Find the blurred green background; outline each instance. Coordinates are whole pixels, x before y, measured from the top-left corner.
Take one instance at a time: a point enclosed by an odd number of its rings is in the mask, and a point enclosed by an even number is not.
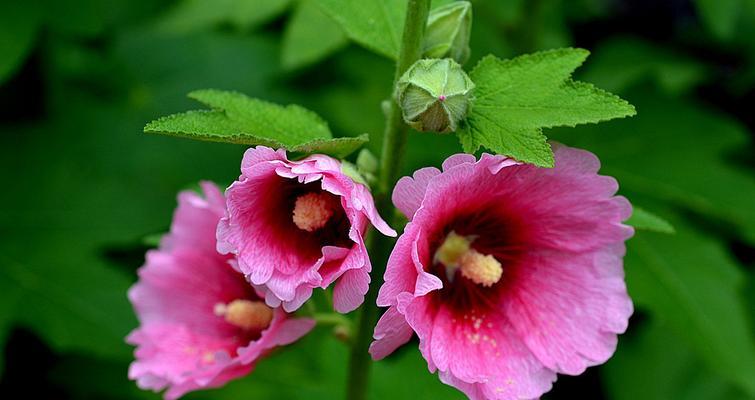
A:
[[[198,88],[226,89],[281,103],[299,103],[323,116],[337,135],[372,134],[371,149],[378,151],[383,122],[379,103],[389,95],[393,68],[388,60],[350,43],[338,27],[309,0],[0,0],[0,175],[5,189],[0,201],[0,398],[110,399],[157,398],[155,394],[140,391],[125,377],[132,351],[123,338],[137,323],[125,295],[149,245],[143,238],[167,230],[177,191],[203,178],[226,184],[236,178],[243,147],[141,134],[143,124],[162,115],[197,108],[184,94]],[[600,124],[545,132],[553,139],[592,150],[603,159],[603,173],[618,177],[622,193],[639,206],[667,218],[676,228],[676,234],[640,232],[629,242],[625,274],[637,310],[613,360],[578,377],[561,377],[545,399],[755,399],[755,186],[752,136],[755,120],[755,0],[475,0],[471,66],[487,52],[503,57],[554,47],[580,46],[594,53],[576,76],[620,95],[637,106],[637,117]],[[329,399],[342,398],[348,349],[320,327],[313,334],[262,362],[253,374],[222,389],[187,395],[187,399]],[[430,375],[414,344],[374,366],[372,399],[462,399],[462,395]],[[405,174],[461,150],[454,137],[412,133]]]

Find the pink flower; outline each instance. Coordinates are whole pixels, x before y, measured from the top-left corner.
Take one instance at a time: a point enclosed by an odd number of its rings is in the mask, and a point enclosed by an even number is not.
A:
[[[159,391],[167,388],[165,399],[176,399],[191,390],[221,386],[230,380],[248,374],[257,360],[275,347],[293,342],[308,332],[315,325],[313,320],[291,318],[281,309],[270,309],[241,275],[229,265],[229,257],[218,254],[215,248],[215,233],[217,224],[225,211],[225,199],[214,183],[202,182],[206,199],[190,191],[179,193],[179,206],[175,213],[170,233],[164,237],[158,250],[148,251],[146,263],[139,271],[140,280],[128,292],[142,325],[128,336],[127,341],[137,347],[135,352],[136,360],[131,364],[129,375],[141,388]]]
[[[289,161],[284,150],[275,150],[260,146],[247,150],[242,161],[240,178],[227,189],[227,213],[218,226],[218,252],[237,255],[239,268],[251,283],[264,292],[267,304],[272,307],[282,306],[288,312],[296,310],[310,297],[314,288],[326,288],[336,281],[333,296],[335,309],[340,312],[350,312],[362,303],[370,281],[371,266],[363,239],[369,221],[381,232],[387,235],[397,235],[378,215],[368,189],[341,172],[341,164],[335,159],[322,155],[314,155],[299,161]]]
[[[469,154],[454,155],[443,162],[443,171],[426,167],[399,181],[393,193],[393,202],[410,220],[391,255],[377,305],[390,307],[377,324],[370,352],[375,359],[382,359],[417,333],[421,351],[432,373],[438,370],[441,381],[462,390],[472,399],[535,399],[550,389],[558,373],[578,375],[588,367],[603,363],[614,353],[618,334],[624,332],[633,307],[625,287],[622,260],[625,250],[624,241],[633,236],[633,229],[621,223],[631,214],[631,206],[625,198],[614,195],[618,186],[613,178],[598,175],[599,160],[586,151],[555,144],[555,169],[542,169],[499,156],[483,155],[479,161]]]

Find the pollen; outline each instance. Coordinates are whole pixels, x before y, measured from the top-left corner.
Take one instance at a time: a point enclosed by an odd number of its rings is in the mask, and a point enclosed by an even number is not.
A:
[[[498,282],[501,278],[503,272],[501,263],[491,255],[485,255],[480,253],[473,249],[471,249],[459,258],[459,263],[462,276],[476,283],[485,287],[489,287]]]
[[[461,257],[470,250],[471,240],[464,236],[458,235],[455,231],[451,231],[447,236],[445,240],[438,249],[435,254],[435,262],[440,262],[449,267],[458,267],[458,263]]]
[[[501,278],[503,272],[501,263],[491,255],[486,255],[479,252],[472,248],[472,243],[476,237],[470,236],[463,236],[451,231],[436,252],[434,256],[434,262],[443,264],[446,269],[446,276],[449,282],[453,282],[456,272],[460,270],[462,276],[476,283],[485,287],[489,287],[498,282]]]
[[[312,192],[301,196],[297,198],[293,212],[293,222],[298,228],[308,232],[313,232],[324,227],[327,223],[334,213],[332,202],[328,195],[322,192],[318,193]]]
[[[242,299],[237,299],[227,304],[219,303],[215,305],[214,310],[215,315],[222,317],[229,323],[245,330],[254,331],[264,330],[269,326],[273,318],[273,310],[264,303],[260,301],[253,301]]]

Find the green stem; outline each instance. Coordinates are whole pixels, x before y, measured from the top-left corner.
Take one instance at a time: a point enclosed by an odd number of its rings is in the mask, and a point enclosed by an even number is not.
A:
[[[367,388],[371,362],[368,350],[379,314],[376,302],[380,279],[375,278],[383,276],[387,260],[394,243],[394,239],[383,236],[372,231],[367,239],[373,266],[372,276],[373,280],[365,299],[364,305],[361,309],[354,337],[350,358],[347,400],[363,400],[367,398]],[[386,116],[386,127],[384,133],[378,180],[375,190],[375,197],[377,208],[382,216],[390,221],[395,212],[390,198],[390,191],[398,177],[399,167],[405,151],[408,129],[402,120],[401,111],[393,95]],[[430,8],[430,0],[409,0],[408,3],[402,39],[394,77],[394,85],[407,69],[421,57],[423,40],[426,23]]]

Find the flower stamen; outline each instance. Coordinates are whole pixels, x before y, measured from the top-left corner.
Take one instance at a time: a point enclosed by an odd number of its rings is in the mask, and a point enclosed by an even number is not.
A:
[[[297,198],[293,212],[293,222],[298,228],[308,232],[313,232],[324,227],[327,223],[334,213],[332,202],[328,195],[322,192],[313,192],[302,195]]]
[[[491,255],[486,255],[479,252],[472,248],[471,245],[475,238],[470,236],[463,236],[451,231],[436,252],[434,258],[434,262],[443,264],[446,268],[446,276],[449,282],[453,282],[457,270],[461,271],[462,276],[476,283],[485,287],[489,287],[501,280],[503,270],[501,263]]]
[[[266,329],[270,324],[273,318],[273,310],[264,303],[260,301],[253,301],[242,299],[237,299],[227,304],[217,303],[214,307],[214,314],[220,317],[224,317],[227,322],[245,330],[254,331],[260,331]]]

